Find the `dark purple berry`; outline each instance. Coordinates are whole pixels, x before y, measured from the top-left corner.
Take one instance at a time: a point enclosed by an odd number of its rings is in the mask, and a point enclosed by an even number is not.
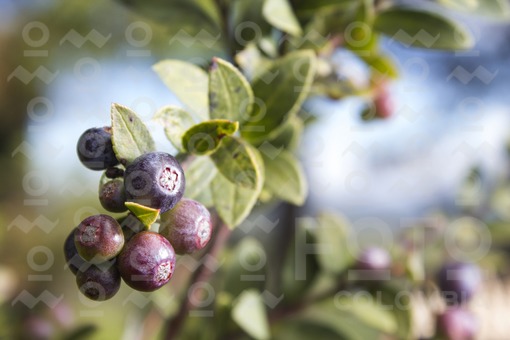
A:
[[[147,292],[156,290],[163,286],[171,279],[175,266],[175,253],[173,247],[165,238],[157,233],[148,231],[144,231],[135,235],[126,245],[124,249],[118,257],[118,266],[121,276],[128,286],[134,289]]]
[[[120,224],[124,235],[125,243],[126,244],[133,236],[142,231],[146,230],[146,228],[142,222],[134,215],[130,212],[128,215],[122,218],[118,219],[117,220],[119,224]]]
[[[439,271],[437,277],[437,281],[441,294],[448,305],[454,305],[461,304],[470,300],[481,284],[482,278],[481,272],[478,266],[470,263],[456,262],[452,262],[444,265]]]
[[[80,256],[87,261],[96,264],[105,262],[117,256],[124,246],[124,238],[121,227],[115,219],[107,215],[95,215],[87,218],[82,221],[75,232],[75,245]]]
[[[478,330],[478,323],[476,318],[470,311],[457,307],[447,309],[443,314],[438,315],[436,321],[436,332],[438,337],[442,339],[457,340],[470,340],[474,339]]]
[[[185,187],[185,182],[184,173],[180,165],[176,159],[168,153],[160,152],[153,152],[144,154],[135,159],[131,164],[127,166],[125,173],[125,188],[127,200],[160,210],[164,212],[173,208],[178,201],[182,198]]]
[[[78,156],[83,165],[92,170],[103,170],[109,167],[111,167],[119,163],[115,155],[111,139],[111,128],[107,127],[101,128],[91,128],[85,131],[80,137],[77,144],[77,150]]]
[[[76,274],[80,268],[81,268],[87,263],[78,253],[75,243],[74,238],[75,232],[78,228],[74,228],[71,232],[67,237],[64,244],[64,253],[66,262],[69,268],[73,274]]]
[[[182,198],[175,207],[161,216],[161,224],[159,233],[165,237],[172,245],[177,254],[188,254],[201,249],[209,242],[212,232],[212,225],[210,213],[205,206],[198,202],[190,199]]]
[[[99,191],[99,199],[101,204],[106,211],[118,213],[126,211],[127,207],[125,206],[126,198],[123,180],[119,179],[115,179],[105,183],[100,186]]]
[[[92,265],[84,271],[80,270],[76,276],[76,282],[81,292],[82,293],[91,300],[100,301],[108,300],[116,294],[120,287],[121,281],[119,271],[115,265],[101,266]]]

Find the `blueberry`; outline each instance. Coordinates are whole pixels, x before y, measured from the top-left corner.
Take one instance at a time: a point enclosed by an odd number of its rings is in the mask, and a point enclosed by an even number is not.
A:
[[[100,202],[104,209],[110,212],[118,213],[126,211],[127,207],[125,206],[126,198],[123,180],[119,179],[115,179],[105,183],[100,186],[99,191],[99,198]]]
[[[478,330],[478,323],[475,316],[467,310],[457,307],[447,309],[444,313],[437,316],[436,323],[436,332],[438,337],[443,339],[466,340],[474,339]]]
[[[159,231],[172,245],[177,254],[188,254],[201,249],[208,243],[211,237],[212,229],[212,225],[210,213],[205,206],[198,202],[190,199],[183,198],[177,203],[175,207],[161,216],[161,225]]]
[[[123,233],[124,236],[125,244],[135,235],[140,232],[145,230],[146,229],[142,222],[134,215],[130,212],[128,215],[122,218],[116,220],[118,221],[118,222],[121,226]]]
[[[481,284],[482,278],[481,272],[478,266],[470,263],[456,262],[451,262],[444,265],[439,271],[437,275],[437,284],[443,297],[448,305],[452,305],[461,304],[470,300]]]
[[[81,268],[87,263],[78,253],[74,240],[74,234],[77,229],[75,227],[67,237],[64,244],[64,254],[66,262],[69,268],[73,274],[76,274],[80,268]]]
[[[119,290],[121,282],[119,271],[115,265],[110,264],[106,266],[98,265],[100,266],[93,265],[85,270],[78,271],[76,278],[76,282],[81,292],[87,297],[92,300],[99,301],[107,300],[114,296]]]
[[[77,144],[77,149],[78,157],[84,166],[92,170],[103,170],[109,167],[111,167],[119,163],[115,155],[111,139],[111,127],[104,127],[102,128],[91,128],[85,131],[80,137]]]
[[[128,201],[135,202],[152,208],[159,209],[163,212],[171,209],[182,198],[185,187],[185,182],[184,173],[180,165],[176,159],[168,153],[160,152],[153,152],[144,154],[135,159],[131,164],[127,166],[125,173],[125,190]]]
[[[128,242],[118,258],[118,267],[122,278],[127,285],[134,289],[147,292],[157,290],[168,282],[171,278],[174,271],[176,258],[174,250],[171,244],[162,236],[157,233],[148,231],[144,231],[137,234]]]
[[[121,227],[115,219],[107,215],[94,215],[83,220],[77,228],[74,234],[74,239],[77,250],[80,256],[87,261],[96,264],[105,262],[113,258],[118,255],[124,245],[124,238]]]

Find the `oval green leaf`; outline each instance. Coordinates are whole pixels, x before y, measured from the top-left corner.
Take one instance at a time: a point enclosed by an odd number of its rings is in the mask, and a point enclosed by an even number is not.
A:
[[[126,202],[125,205],[143,224],[147,229],[156,221],[160,213],[160,210],[141,205],[137,203],[131,202]]]
[[[308,191],[308,186],[304,172],[297,158],[289,152],[283,149],[278,155],[271,157],[268,154],[261,152],[265,168],[265,178],[264,187],[274,194],[277,197],[296,205],[302,205],[305,201]]]
[[[209,185],[218,172],[214,164],[209,157],[198,157],[191,162],[191,164],[185,169],[186,187],[185,196],[191,199],[195,199],[199,197],[208,189]]]
[[[309,95],[316,68],[316,57],[313,51],[305,50],[290,53],[277,61],[270,67],[265,70],[257,79],[255,79],[252,85],[256,103],[248,121],[243,123],[241,127],[241,132],[243,137],[252,142],[259,142],[273,138],[281,131],[287,121],[297,113],[306,98]]]
[[[261,170],[258,166],[257,155],[258,151],[250,145],[242,140],[234,137],[228,137],[223,138],[218,148],[211,156],[211,158],[220,172],[230,181],[234,184],[243,187],[253,189],[259,186],[262,181]]]
[[[294,36],[299,36],[303,33],[300,25],[294,13],[291,5],[288,0],[265,0],[263,7],[263,13],[264,17],[270,24],[279,29]]]
[[[351,231],[351,227],[347,219],[337,214],[329,213],[322,213],[318,215],[315,228],[313,228],[314,233],[317,240],[318,256],[318,260],[321,267],[325,272],[333,274],[340,274],[350,266],[354,259],[348,244]]]
[[[255,339],[260,340],[270,339],[270,335],[269,324],[265,304],[260,294],[255,290],[246,290],[234,301],[231,315],[233,320],[249,335]]]
[[[238,226],[249,215],[255,204],[262,190],[264,178],[263,165],[261,158],[256,149],[252,149],[255,161],[258,177],[257,183],[255,189],[246,188],[239,185],[226,178],[221,172],[218,172],[210,185],[214,206],[222,220],[231,228]]]
[[[135,113],[127,107],[113,103],[111,109],[112,137],[113,149],[118,159],[123,165],[127,165],[140,155],[153,151],[155,151],[155,144],[149,131],[145,125]]]
[[[237,130],[239,125],[238,122],[234,122],[227,120],[214,119],[216,120],[211,120],[200,123],[193,126],[186,131],[182,137],[182,143],[183,147],[187,152],[198,155],[205,155],[214,152],[218,147],[221,140],[225,137],[234,134]]]
[[[167,59],[154,64],[153,69],[158,75],[164,83],[190,111],[194,114],[201,120],[206,120],[209,118],[208,81],[208,76],[206,72],[199,67],[193,64],[184,61]]]
[[[378,13],[374,23],[374,29],[384,34],[388,35],[391,39],[399,41],[406,46],[434,49],[455,50],[459,50],[471,48],[474,44],[472,36],[464,26],[436,12],[432,12],[408,7],[392,7]]]
[[[276,148],[283,148],[290,151],[295,151],[299,145],[302,135],[304,127],[303,120],[297,116],[294,116],[287,122],[281,132],[272,140],[270,142],[271,145]]]
[[[236,67],[226,61],[219,58],[214,58],[210,68],[209,87],[209,96],[210,116],[214,119],[227,119],[233,121],[240,121],[244,118],[248,117],[252,109],[254,100],[253,92],[249,83],[246,79]]]
[[[186,111],[181,108],[174,106],[165,106],[158,110],[153,119],[159,122],[164,126],[164,130],[167,137],[170,142],[181,152],[186,152],[182,144],[182,138],[185,132],[191,127],[195,124],[195,123],[191,115]]]
[[[470,12],[477,15],[486,16],[492,19],[501,20],[506,20],[510,19],[510,3],[506,0],[437,0],[440,4],[453,9],[458,10]]]

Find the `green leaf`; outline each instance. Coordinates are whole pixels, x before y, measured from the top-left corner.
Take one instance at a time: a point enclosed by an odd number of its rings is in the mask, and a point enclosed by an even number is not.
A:
[[[492,19],[501,20],[505,20],[510,19],[510,3],[506,0],[437,0],[440,4],[453,9],[458,10],[470,12],[477,15],[486,16]]]
[[[222,30],[222,22],[218,7],[215,0],[120,0],[139,15],[147,17],[135,17],[133,22],[136,26],[129,26],[126,32],[126,38],[135,46],[146,41],[150,41],[151,49],[160,49],[160,55],[171,55],[186,60],[199,56],[206,59],[216,56],[224,56],[228,55],[226,44]],[[141,42],[138,27],[142,29]],[[132,27],[137,27],[133,32]],[[148,18],[153,20],[144,20]]]
[[[263,56],[261,52],[258,48],[254,43],[249,43],[246,47],[235,56],[235,60],[237,64],[242,68],[243,72],[250,81],[258,77],[268,69],[273,63],[267,58]]]
[[[231,2],[229,10],[229,27],[234,28],[237,33],[233,42],[235,44],[232,49],[237,52],[251,43],[257,43],[262,37],[270,35],[272,28],[270,24],[264,19],[262,11],[264,0],[237,0]]]
[[[311,10],[301,11],[297,13],[303,13],[302,17],[310,16],[309,21],[305,28],[305,36],[310,39],[313,38],[313,44],[308,48],[319,49],[329,40],[324,37],[331,37],[337,35],[343,37],[347,29],[352,27],[352,23],[357,21],[357,15],[359,14],[360,0],[350,0],[338,2],[336,0],[335,3],[330,5],[324,6],[318,11]]]
[[[252,337],[259,340],[269,339],[270,335],[269,324],[263,299],[257,291],[247,290],[240,295],[233,305],[232,312],[232,319],[248,334]]]
[[[376,78],[382,78],[397,79],[399,75],[397,66],[394,60],[385,55],[378,55],[362,56],[362,58],[370,68],[372,73],[372,76]]]
[[[312,227],[317,240],[318,261],[323,270],[328,273],[336,275],[341,273],[347,269],[353,262],[353,255],[350,251],[351,248],[348,243],[351,231],[351,227],[347,219],[337,214],[329,213],[322,213],[317,216],[315,227]]]
[[[210,184],[216,175],[217,174],[217,170],[214,164],[209,157],[203,156],[205,157],[198,157],[193,160],[185,170],[186,186],[185,196],[191,199],[195,199],[201,196],[204,191],[208,191]]]
[[[178,107],[174,106],[165,106],[158,110],[153,119],[158,121],[164,126],[164,130],[167,137],[172,144],[181,152],[186,152],[182,144],[182,138],[185,132],[196,123],[194,121],[189,113],[182,109]]]
[[[114,103],[111,108],[112,138],[113,148],[118,159],[123,165],[129,164],[131,162],[137,157],[149,152],[155,151],[155,144],[149,131],[145,125],[135,113],[127,107]]]
[[[398,339],[413,339],[413,321],[412,310],[413,308],[411,298],[411,294],[404,285],[395,285],[393,280],[391,281],[380,289],[379,288],[376,302],[380,304],[383,308],[386,307],[392,312],[397,323],[397,329],[394,333]]]
[[[201,203],[208,208],[213,208],[214,206],[214,201],[213,201],[211,185],[204,187],[204,188],[194,199],[199,202]]]
[[[334,299],[334,308],[342,310],[342,311],[352,313],[357,318],[368,326],[388,334],[393,334],[397,331],[398,327],[397,321],[394,314],[375,300],[375,298],[366,298],[368,295],[364,298],[357,298],[352,295],[341,295]]]
[[[156,221],[159,215],[160,211],[159,209],[149,208],[151,207],[144,206],[140,204],[132,202],[126,202],[125,205],[143,224],[147,229]]]
[[[265,179],[264,187],[271,191],[277,197],[296,205],[302,205],[307,197],[308,187],[304,172],[297,158],[288,151],[282,150],[278,155],[272,158],[261,152],[265,168],[266,181]]]
[[[207,73],[199,67],[187,62],[167,59],[156,63],[153,67],[154,70],[165,84],[189,110],[201,120],[205,120],[209,119],[208,83],[209,82]]]
[[[326,325],[319,325],[299,319],[301,320],[284,320],[276,325],[272,329],[272,334],[274,339],[303,340],[315,339],[326,340],[330,340],[351,339],[344,337],[339,338],[339,334]]]
[[[216,120],[211,120],[200,123],[193,126],[186,131],[182,137],[182,145],[187,152],[198,155],[205,155],[214,152],[218,147],[220,142],[225,136],[229,136],[233,134],[237,131],[239,125],[238,122],[234,122],[226,120],[214,119]]]
[[[365,324],[354,315],[348,312],[339,310],[335,304],[336,298],[334,298],[320,304],[315,304],[308,308],[297,316],[290,319],[304,324],[310,324],[327,328],[336,333],[339,339],[359,340],[374,339],[379,339],[381,334],[377,331]],[[349,294],[349,292],[344,293]]]
[[[310,91],[316,68],[316,57],[313,51],[308,50],[290,53],[277,61],[258,78],[254,80],[252,86],[257,104],[254,108],[249,120],[241,126],[241,132],[243,137],[253,142],[258,142],[273,138],[280,133],[284,127],[286,122],[297,113]]]
[[[138,13],[149,16],[157,20],[169,20],[167,19],[181,20],[194,22],[195,21],[201,22],[202,26],[206,24],[215,24],[219,26],[221,25],[221,21],[219,11],[215,4],[214,0],[119,0],[119,1],[136,10]],[[203,21],[207,19],[207,23]]]
[[[220,119],[228,119],[234,121],[240,121],[246,118],[252,110],[254,99],[253,92],[250,85],[246,79],[236,67],[224,60],[218,58],[214,58],[210,69],[209,86],[209,96],[210,114],[211,118]]]
[[[354,5],[358,5],[360,0],[317,0],[313,1],[300,1],[296,2],[296,12],[300,14],[307,13],[312,13],[316,14],[317,12],[333,8],[343,8]]]
[[[262,181],[261,170],[258,165],[257,158],[257,150],[243,140],[233,137],[228,136],[223,138],[217,150],[211,156],[211,158],[220,172],[229,180],[233,183],[242,187],[253,189],[259,186]]]
[[[250,149],[249,153],[253,156],[252,161],[255,161],[255,171],[257,175],[256,186],[254,189],[247,188],[233,182],[224,176],[220,170],[214,179],[211,184],[211,188],[214,205],[219,215],[226,224],[232,228],[238,225],[248,216],[256,202],[262,190],[264,179],[263,164],[260,155],[257,150],[249,145],[244,145],[243,148]]]
[[[299,36],[303,33],[300,25],[298,21],[288,0],[265,0],[263,7],[263,13],[264,17],[270,24],[279,29],[294,36]]]
[[[374,23],[374,29],[389,36],[393,39],[401,42],[405,45],[433,49],[458,50],[471,48],[474,44],[472,36],[464,26],[438,13],[406,7],[391,7],[378,13]]]
[[[287,122],[280,133],[273,139],[270,142],[271,145],[276,148],[283,148],[290,151],[295,151],[299,145],[302,135],[304,127],[303,120],[297,116],[294,116]]]

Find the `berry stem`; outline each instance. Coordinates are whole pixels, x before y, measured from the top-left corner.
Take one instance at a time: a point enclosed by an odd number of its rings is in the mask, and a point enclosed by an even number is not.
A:
[[[169,340],[177,338],[189,312],[195,307],[191,301],[199,300],[199,297],[187,294],[185,300],[181,303],[179,311],[172,319],[168,320],[166,332],[164,339]],[[214,238],[202,256],[208,255],[216,258],[219,252],[223,249],[230,235],[231,231],[221,220],[217,225],[216,232]],[[190,287],[199,282],[208,282],[214,273],[206,264],[207,261],[203,261],[193,273],[190,279],[188,286]],[[199,292],[195,290],[195,294],[199,294]]]

